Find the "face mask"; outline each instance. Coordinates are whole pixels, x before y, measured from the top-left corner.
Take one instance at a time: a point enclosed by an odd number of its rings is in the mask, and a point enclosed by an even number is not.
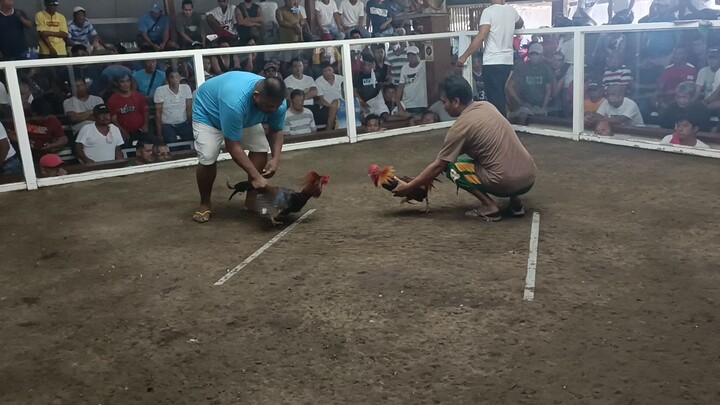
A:
[[[291,11],[293,14],[297,14],[301,11],[300,10],[298,6],[295,6],[291,7]]]

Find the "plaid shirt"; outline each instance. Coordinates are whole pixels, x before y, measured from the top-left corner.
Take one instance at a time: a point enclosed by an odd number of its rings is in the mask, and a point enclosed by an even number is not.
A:
[[[73,43],[89,45],[90,43],[90,38],[98,36],[97,32],[91,23],[86,19],[82,27],[79,27],[76,23],[74,19],[68,24],[68,28],[70,39]]]

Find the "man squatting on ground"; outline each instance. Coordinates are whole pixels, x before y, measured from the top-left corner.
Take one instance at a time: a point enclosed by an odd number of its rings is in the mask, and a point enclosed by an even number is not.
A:
[[[235,163],[244,170],[255,189],[264,189],[267,185],[267,178],[271,178],[277,170],[284,138],[284,126],[286,109],[286,87],[283,81],[277,78],[266,78],[252,73],[234,71],[212,78],[199,87],[193,105],[193,129],[198,157],[196,176],[201,201],[199,209],[193,216],[193,220],[200,223],[209,221],[211,213],[211,192],[217,172],[216,162],[223,144]],[[257,191],[247,193],[245,205],[248,209],[254,209]],[[267,135],[262,128],[262,123],[267,123],[269,128]],[[268,152],[273,156],[268,161]],[[250,151],[246,156],[245,150]]]
[[[409,183],[400,182],[393,194],[400,197],[406,196],[412,189],[429,184],[443,172],[460,188],[467,191],[480,200],[481,206],[466,213],[467,216],[476,217],[490,221],[498,221],[502,219],[501,211],[489,194],[499,197],[510,197],[509,208],[513,216],[524,216],[524,209],[519,196],[528,192],[534,184],[537,170],[533,159],[520,141],[507,119],[489,102],[472,102],[472,87],[462,76],[451,75],[441,83],[441,100],[447,113],[453,117],[458,117],[446,135],[443,146],[436,159],[422,171],[420,175]],[[466,153],[470,158],[457,158]]]

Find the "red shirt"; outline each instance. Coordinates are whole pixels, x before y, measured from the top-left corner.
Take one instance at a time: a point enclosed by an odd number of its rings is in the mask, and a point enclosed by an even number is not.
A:
[[[144,97],[139,92],[132,91],[129,97],[125,97],[118,93],[113,94],[108,101],[107,105],[112,115],[116,116],[120,127],[129,133],[135,132],[141,129],[145,123],[145,114],[148,109],[147,103]]]
[[[40,151],[42,147],[55,141],[65,136],[65,134],[60,121],[55,116],[48,116],[44,122],[37,124],[28,122],[27,126],[31,148],[36,151]]]
[[[666,96],[675,96],[677,86],[682,82],[689,81],[695,82],[697,74],[697,70],[693,65],[686,63],[680,64],[673,64],[665,68],[660,79],[662,94]]]

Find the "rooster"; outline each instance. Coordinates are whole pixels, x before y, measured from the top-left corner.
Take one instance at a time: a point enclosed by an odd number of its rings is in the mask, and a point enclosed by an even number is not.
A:
[[[260,215],[268,217],[273,225],[283,224],[278,219],[286,217],[290,214],[299,212],[306,204],[310,198],[316,198],[320,197],[322,190],[322,186],[327,185],[330,179],[329,175],[320,175],[316,172],[310,172],[306,175],[302,185],[302,189],[298,192],[287,188],[268,186],[262,190],[258,190],[258,195],[255,209]],[[236,194],[248,191],[254,190],[250,181],[242,181],[231,187],[228,179],[228,188],[234,190],[229,199],[231,199]]]
[[[376,187],[382,186],[385,189],[392,192],[400,182],[408,183],[412,181],[415,177],[405,176],[396,176],[394,166],[387,166],[381,169],[377,164],[372,164],[369,169],[368,173],[372,181]],[[412,201],[425,202],[426,204],[426,214],[430,211],[429,197],[428,195],[430,190],[434,187],[432,183],[425,186],[419,187],[415,189],[406,197],[401,200],[401,204],[406,203],[412,204]]]

